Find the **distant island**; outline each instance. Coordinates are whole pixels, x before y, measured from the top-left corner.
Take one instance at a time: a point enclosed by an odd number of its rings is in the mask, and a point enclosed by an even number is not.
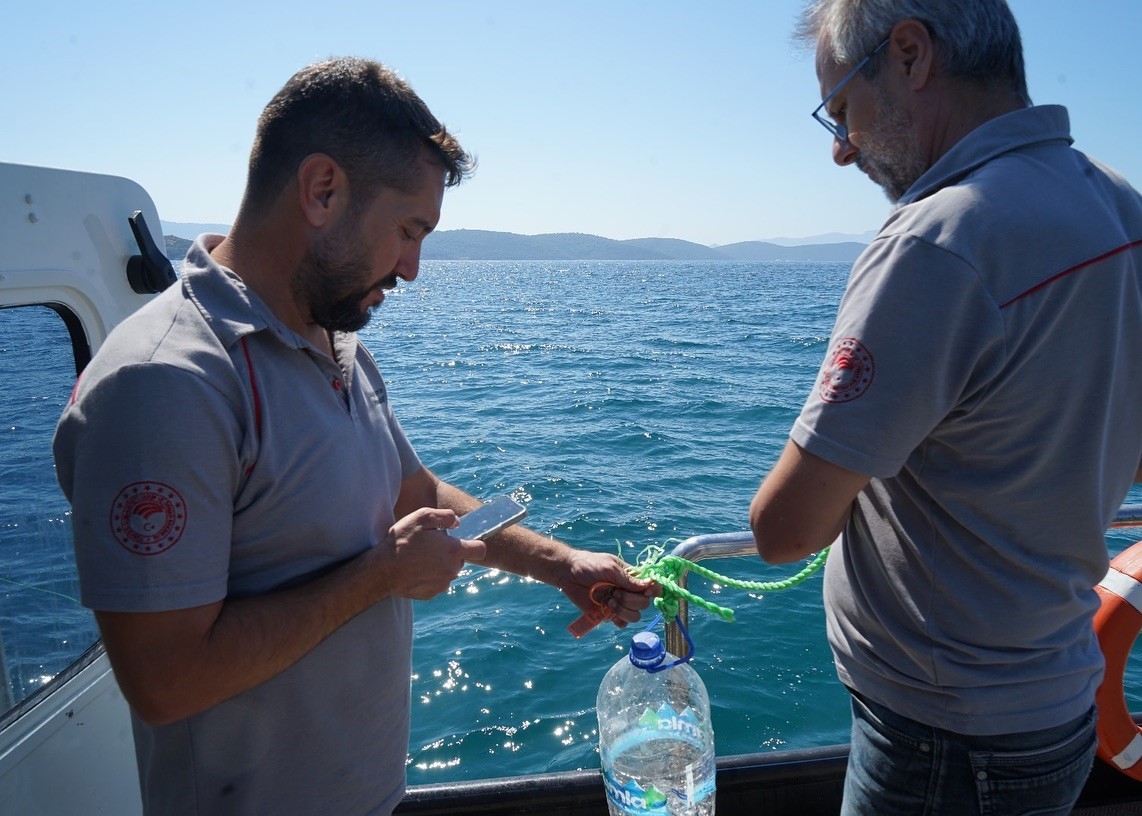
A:
[[[184,259],[193,241],[174,235],[167,234],[162,237],[164,237],[166,255],[168,259],[180,261]]]
[[[421,258],[425,260],[529,260],[546,261],[601,260],[745,261],[749,262],[790,261],[852,263],[867,246],[858,241],[788,245],[762,241],[749,241],[713,247],[677,239],[653,238],[618,240],[580,233],[557,233],[537,235],[523,235],[505,232],[460,229],[434,232],[424,242]],[[173,260],[181,260],[192,242],[184,235],[166,234],[166,254]],[[185,233],[192,227],[213,227],[199,231],[219,231],[223,225],[163,224],[167,228],[178,226]]]

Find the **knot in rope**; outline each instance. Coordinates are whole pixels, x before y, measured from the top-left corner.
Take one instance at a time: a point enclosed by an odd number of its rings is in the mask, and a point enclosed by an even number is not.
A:
[[[689,560],[665,553],[665,547],[657,545],[650,545],[643,550],[631,572],[634,577],[653,580],[660,585],[662,592],[654,601],[655,607],[668,619],[678,615],[681,599],[716,615],[723,620],[732,622],[735,618],[733,610],[702,598],[681,585],[684,574],[691,571],[717,583],[735,588],[760,592],[779,591],[789,589],[803,582],[820,568],[828,554],[828,547],[818,553],[805,568],[793,576],[782,580],[765,582],[738,580],[717,573]]]

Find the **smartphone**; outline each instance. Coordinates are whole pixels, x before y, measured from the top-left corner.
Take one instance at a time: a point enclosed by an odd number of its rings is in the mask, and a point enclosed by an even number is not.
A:
[[[493,500],[461,516],[459,527],[447,531],[451,536],[467,540],[482,540],[523,519],[528,514],[525,507],[506,495]]]

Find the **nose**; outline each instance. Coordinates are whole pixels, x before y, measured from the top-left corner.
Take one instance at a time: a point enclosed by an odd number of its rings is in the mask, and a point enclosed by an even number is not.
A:
[[[855,162],[860,151],[846,138],[835,137],[833,143],[833,160],[839,166],[846,166]]]
[[[419,270],[419,261],[421,250],[421,241],[411,241],[403,250],[393,273],[405,281],[412,282],[417,278]]]

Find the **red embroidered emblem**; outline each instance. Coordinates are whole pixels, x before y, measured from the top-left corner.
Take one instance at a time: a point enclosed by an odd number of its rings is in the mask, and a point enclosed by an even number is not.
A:
[[[136,482],[123,488],[113,502],[110,518],[111,531],[122,546],[129,551],[141,555],[152,555],[160,553],[174,546],[184,534],[187,514],[185,502],[177,491],[167,485],[156,482]]]
[[[854,400],[864,394],[871,385],[875,371],[874,361],[870,352],[857,339],[849,337],[839,340],[831,351],[829,360],[824,368],[820,386],[820,396],[826,403],[842,403]]]

